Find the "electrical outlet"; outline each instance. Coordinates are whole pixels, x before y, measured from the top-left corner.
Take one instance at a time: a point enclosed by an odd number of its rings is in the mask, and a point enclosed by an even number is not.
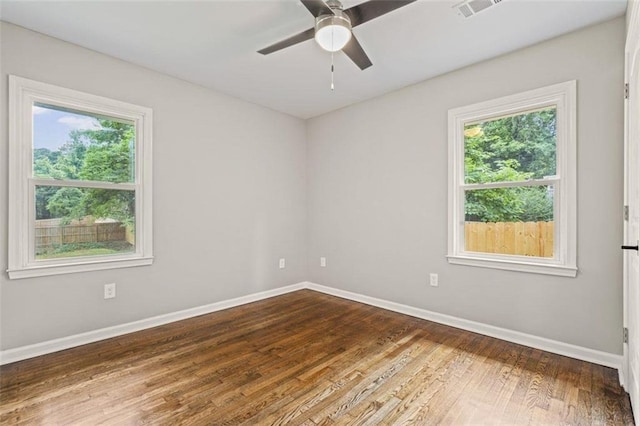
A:
[[[105,284],[104,287],[104,299],[116,298],[116,285],[115,283],[111,283],[109,284]]]
[[[280,269],[284,269],[285,267],[285,258],[281,258],[279,261],[279,267]]]
[[[434,287],[438,287],[438,274],[436,273],[430,273],[429,277],[430,283],[430,285]]]
[[[320,266],[322,267],[326,267],[326,257],[320,257]]]

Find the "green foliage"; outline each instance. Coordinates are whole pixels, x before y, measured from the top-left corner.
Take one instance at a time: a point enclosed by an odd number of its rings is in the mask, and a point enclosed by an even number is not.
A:
[[[61,174],[63,179],[70,179],[74,180],[79,178],[79,173],[83,166],[86,149],[85,143],[83,141],[83,131],[75,130],[69,133],[70,139],[59,150],[59,156],[58,160],[55,164],[55,170]],[[56,176],[52,176],[51,177],[56,178]]]
[[[104,255],[113,254],[118,254],[132,251],[133,247],[125,241],[108,241],[104,242],[71,243],[61,244],[57,244],[47,249],[42,251],[37,254],[39,259],[47,259],[71,257]]]
[[[494,222],[508,222],[517,221],[522,211],[517,195],[513,193],[512,188],[496,188],[492,189],[471,191],[466,192],[465,212],[466,220],[471,221]]]
[[[134,226],[135,201],[133,191],[117,191],[101,189],[87,189],[82,204],[83,207],[88,213],[97,218],[108,218],[115,219],[126,225]]]
[[[86,151],[82,168],[79,173],[79,177],[84,180],[115,182],[113,183],[132,182],[134,177],[133,169],[135,164],[133,156],[134,127],[130,125],[106,120],[99,120],[102,127],[102,130],[86,130],[83,135],[91,142]]]
[[[551,195],[547,191],[546,187],[530,187],[526,190],[521,192],[519,195],[521,202],[522,213],[519,217],[521,221],[525,222],[534,221],[553,221],[553,200]]]
[[[465,126],[465,183],[516,182],[556,175],[556,112],[554,108],[493,120],[471,125]],[[544,221],[553,220],[553,201],[546,187],[540,186],[527,187],[483,189],[467,191],[465,209],[466,220],[489,222],[534,221]]]
[[[540,221],[553,221],[553,198],[547,191],[547,186],[532,186],[530,187],[498,188],[474,190],[466,192],[465,212],[466,220],[470,221],[493,222],[517,222]]]
[[[59,218],[63,218],[63,224],[68,224],[73,219],[79,219],[86,215],[83,206],[83,202],[85,195],[81,189],[72,187],[62,187],[57,189],[56,192],[49,198],[46,207],[53,217]]]
[[[60,151],[55,151],[53,152],[46,148],[38,148],[33,151],[34,161],[34,175],[40,177],[53,177],[57,179],[64,177],[61,174],[54,176],[57,172],[54,166],[57,162],[60,156]]]
[[[69,133],[69,140],[55,152],[42,148],[34,150],[34,176],[57,179],[94,181],[115,183],[134,182],[135,158],[134,160],[135,129],[132,125],[104,119],[98,119],[101,128],[96,130],[74,130]],[[117,220],[131,226],[135,223],[134,215],[135,200],[133,191],[85,188],[41,186],[36,188],[36,219],[63,218],[63,223],[89,215],[95,218],[108,218]]]

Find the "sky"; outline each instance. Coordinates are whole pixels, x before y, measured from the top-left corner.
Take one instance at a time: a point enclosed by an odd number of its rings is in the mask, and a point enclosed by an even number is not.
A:
[[[33,115],[33,140],[34,148],[46,148],[52,151],[58,150],[63,144],[69,140],[68,134],[73,130],[84,130],[88,129],[97,130],[101,128],[98,122],[94,117],[58,110],[52,107],[34,106],[32,107]]]

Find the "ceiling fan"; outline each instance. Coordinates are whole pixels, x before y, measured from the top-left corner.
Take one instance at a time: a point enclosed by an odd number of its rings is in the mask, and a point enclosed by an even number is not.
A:
[[[326,50],[333,52],[342,50],[362,71],[373,64],[352,32],[352,28],[379,17],[401,7],[408,5],[417,0],[371,0],[344,10],[340,0],[330,0],[326,2],[321,0],[299,0],[315,18],[315,26],[303,32],[276,43],[257,52],[266,55],[283,49],[310,39],[315,38],[319,45]]]

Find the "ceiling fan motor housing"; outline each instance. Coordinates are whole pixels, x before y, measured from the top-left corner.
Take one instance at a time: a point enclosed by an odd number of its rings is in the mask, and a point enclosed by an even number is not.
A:
[[[348,15],[343,12],[341,7],[332,7],[334,15],[321,15],[316,18],[315,29],[315,38],[319,45],[324,49],[332,52],[340,50],[347,44],[351,37],[352,26]]]
[[[369,68],[373,64],[353,33],[352,28],[380,17],[395,10],[417,1],[418,0],[370,0],[362,2],[345,10],[339,0],[300,0],[301,4],[315,17],[315,25],[307,30],[259,50],[258,53],[266,55],[314,38],[320,47],[331,52],[341,51],[362,70]],[[463,0],[469,2],[491,1],[498,2],[503,0]]]

